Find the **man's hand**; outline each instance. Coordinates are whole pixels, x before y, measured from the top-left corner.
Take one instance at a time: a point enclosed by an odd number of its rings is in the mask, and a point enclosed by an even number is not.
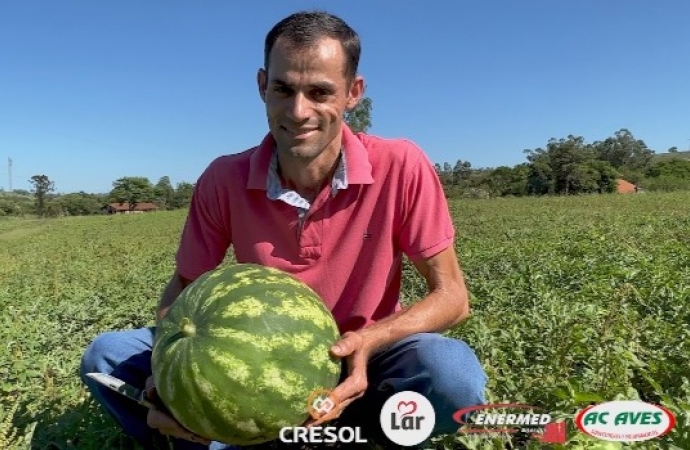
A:
[[[363,396],[368,386],[367,375],[367,364],[370,351],[366,346],[362,335],[356,332],[347,332],[331,348],[331,353],[336,357],[345,359],[348,372],[348,377],[331,392],[330,396],[336,405],[333,410],[316,420],[310,418],[303,426],[317,426],[327,421],[337,418],[347,406],[355,400]]]
[[[331,398],[337,406],[331,411],[316,420],[308,420],[303,426],[315,426],[338,417],[347,406],[355,400],[363,396],[367,388],[367,365],[369,357],[375,352],[416,333],[442,331],[456,325],[466,319],[469,314],[469,298],[463,275],[453,245],[431,257],[418,259],[413,261],[417,270],[426,280],[429,291],[428,295],[411,305],[356,332],[348,332],[330,349],[333,355],[346,360],[349,376],[331,392]]]
[[[210,445],[211,441],[196,434],[190,431],[185,428],[165,411],[160,409],[150,409],[147,416],[147,422],[148,426],[158,430],[161,434],[184,439],[189,441],[206,445]],[[152,376],[146,380],[146,394],[149,399],[157,403],[161,403],[158,399]]]

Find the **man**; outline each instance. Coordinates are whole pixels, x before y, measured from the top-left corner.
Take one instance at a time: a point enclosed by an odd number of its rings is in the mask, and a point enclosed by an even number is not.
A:
[[[343,337],[330,350],[347,364],[347,372],[332,394],[340,401],[334,413],[340,423],[366,426],[380,435],[378,416],[384,401],[396,392],[411,390],[425,395],[433,404],[436,415],[435,435],[455,432],[458,427],[451,415],[458,409],[482,403],[486,378],[472,350],[463,342],[437,334],[463,321],[469,314],[468,296],[454,247],[454,230],[440,182],[428,158],[413,143],[352,133],[343,120],[344,112],[356,106],[364,92],[364,80],[357,72],[361,45],[357,34],[339,18],[323,12],[293,14],[276,25],[266,36],[264,68],[257,72],[258,93],[265,104],[270,131],[257,148],[215,159],[198,179],[176,257],[177,267],[164,292],[157,311],[161,319],[184,287],[205,272],[220,264],[232,244],[237,261],[258,263],[291,272],[318,292],[335,317]],[[159,411],[148,411],[94,384],[83,375],[89,371],[109,372],[134,384],[151,386],[150,359],[154,328],[102,334],[87,349],[82,364],[82,377],[94,396],[129,434],[147,446],[159,433],[176,437],[180,448],[207,448],[209,440],[196,436]],[[399,303],[403,254],[408,257],[427,282],[429,294],[404,310]]]

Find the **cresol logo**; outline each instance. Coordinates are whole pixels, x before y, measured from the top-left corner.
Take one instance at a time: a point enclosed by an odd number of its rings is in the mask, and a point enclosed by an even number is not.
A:
[[[675,424],[675,418],[671,412],[664,407],[640,401],[631,400],[629,401],[613,401],[588,407],[578,413],[575,418],[575,423],[578,429],[591,436],[602,440],[626,442],[635,441],[644,441],[662,436],[671,431]]]

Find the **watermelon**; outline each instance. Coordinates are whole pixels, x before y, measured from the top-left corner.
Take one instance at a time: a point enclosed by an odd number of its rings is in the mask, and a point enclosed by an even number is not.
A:
[[[222,267],[208,272],[186,287],[157,326],[152,356],[152,369],[158,395],[176,420],[189,430],[212,440],[235,445],[254,445],[277,439],[282,427],[301,426],[309,417],[308,401],[312,393],[333,389],[338,382],[341,370],[340,361],[329,354],[329,349],[340,337],[335,320],[318,295],[305,284],[283,271],[254,264],[239,264]]]

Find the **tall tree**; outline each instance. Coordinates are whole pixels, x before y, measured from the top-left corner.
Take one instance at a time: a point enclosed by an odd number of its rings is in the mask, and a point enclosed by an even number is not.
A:
[[[676,159],[666,159],[657,162],[649,168],[647,173],[651,178],[663,177],[667,177],[690,180],[690,160],[687,160],[678,158]]]
[[[587,149],[584,143],[584,139],[580,136],[569,135],[567,139],[561,139],[557,141],[552,138],[547,146],[547,151],[549,155],[551,166],[555,176],[555,186],[556,192],[566,194],[577,193],[577,178],[580,173],[584,173],[577,170],[578,166],[592,160],[594,156]]]
[[[359,132],[366,133],[372,124],[372,100],[368,97],[363,97],[360,101],[353,109],[346,112],[344,117],[345,121],[354,133]]]
[[[655,191],[665,191],[686,190],[690,189],[690,160],[678,158],[668,158],[656,162],[650,167],[646,173],[647,177],[642,184],[646,190]]]
[[[154,187],[154,193],[157,204],[158,203],[166,209],[172,209],[175,197],[175,190],[171,184],[170,180],[168,176],[162,176]]]
[[[434,168],[438,176],[441,177],[442,173],[442,168],[440,164],[439,163],[435,163],[434,166]]]
[[[505,196],[509,195],[518,196],[522,196],[527,194],[528,186],[528,179],[530,172],[528,164],[522,164],[514,167],[502,166],[492,170],[490,174],[487,178],[487,185],[493,196]]]
[[[618,172],[608,160],[597,158],[598,150],[596,145],[585,144],[583,137],[570,135],[565,139],[550,139],[546,149],[526,150],[529,165],[528,192],[539,195],[548,194],[574,194],[594,192],[610,192],[615,189]]]
[[[80,192],[61,195],[60,200],[64,213],[72,216],[97,214],[100,210],[102,203],[96,195],[80,191]]]
[[[113,188],[109,196],[111,201],[121,203],[128,203],[130,211],[134,210],[137,204],[152,201],[154,196],[153,187],[147,177],[124,177],[113,182]]]
[[[553,171],[547,157],[536,158],[529,163],[528,183],[527,190],[529,194],[540,195],[555,194],[555,184]]]
[[[194,185],[190,183],[186,182],[181,182],[176,185],[176,187],[173,206],[176,208],[184,208],[189,206],[194,189]]]
[[[610,193],[616,191],[617,183],[618,173],[607,161],[597,160],[592,160],[575,166],[570,188],[573,193]]]
[[[471,171],[471,163],[468,161],[457,160],[457,161],[453,169],[452,174],[453,184],[460,185],[463,180],[467,178]]]
[[[453,179],[452,167],[451,166],[449,162],[444,162],[443,164],[442,177],[442,183],[447,186],[448,186],[452,185]]]
[[[597,158],[606,161],[616,169],[620,169],[624,168],[636,171],[643,171],[648,167],[651,162],[654,152],[648,148],[644,141],[636,139],[628,129],[619,129],[614,135],[602,141],[597,141],[593,145]]]
[[[46,197],[49,193],[54,191],[54,183],[45,175],[33,175],[29,181],[33,184],[34,188],[32,190],[36,200],[36,211],[39,216],[44,217],[46,212],[45,205]]]

